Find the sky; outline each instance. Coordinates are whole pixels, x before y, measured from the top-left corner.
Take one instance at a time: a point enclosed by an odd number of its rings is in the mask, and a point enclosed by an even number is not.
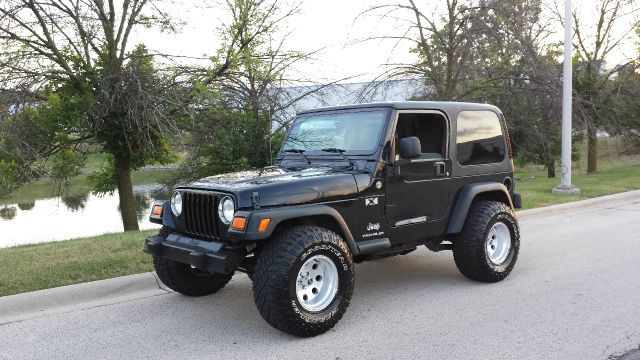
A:
[[[319,82],[340,81],[345,82],[370,81],[380,75],[385,69],[385,64],[394,63],[415,63],[416,57],[410,51],[410,44],[386,40],[358,41],[369,37],[382,34],[400,34],[403,28],[403,19],[392,19],[380,20],[379,16],[357,16],[372,5],[390,3],[383,0],[306,0],[301,4],[299,13],[291,17],[281,28],[281,34],[289,33],[285,45],[287,49],[306,52],[318,51],[314,56],[315,60],[297,67],[291,77],[308,79]],[[219,46],[217,29],[226,19],[220,3],[208,2],[209,5],[192,5],[197,3],[187,0],[174,0],[167,10],[184,23],[179,34],[164,34],[158,35],[156,31],[139,31],[135,36],[150,47],[164,53],[185,56],[197,57],[215,53]],[[583,20],[594,19],[597,0],[573,0],[573,5]],[[628,43],[610,57],[612,63],[620,62],[636,53],[636,48],[629,36]],[[444,0],[434,1],[417,1],[424,8],[433,10],[444,5]],[[554,40],[560,41],[563,37],[562,28],[559,23],[555,26],[556,36]],[[549,1],[549,5],[563,9],[564,1]],[[628,22],[620,24],[618,34],[627,26]],[[585,21],[586,26],[593,26],[594,21]],[[281,0],[282,6],[287,6]]]
[[[408,46],[400,46],[392,52],[393,44],[376,41],[352,44],[372,34],[373,30],[390,32],[394,25],[387,22],[380,22],[378,18],[364,17],[354,22],[355,18],[371,4],[382,1],[345,0],[341,1],[331,0],[306,0],[302,4],[298,13],[290,18],[285,26],[281,26],[281,34],[287,34],[286,47],[290,50],[305,52],[319,51],[314,56],[314,61],[299,68],[299,73],[316,81],[334,81],[354,76],[356,80],[370,80],[379,74],[382,69],[381,65],[391,61],[411,61],[414,57],[410,55]],[[162,52],[197,57],[215,52],[219,45],[216,28],[226,20],[222,11],[215,8],[191,8],[187,6],[177,15],[185,24],[178,34],[164,34],[160,36],[143,31],[137,34],[138,38],[145,42],[152,49],[163,49]]]

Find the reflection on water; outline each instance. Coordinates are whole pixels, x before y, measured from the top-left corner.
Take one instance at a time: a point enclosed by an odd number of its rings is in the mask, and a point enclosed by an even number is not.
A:
[[[119,209],[119,201],[117,192],[111,195],[98,196],[91,194],[70,195],[59,197],[38,200],[34,202],[6,205],[0,205],[0,248],[17,245],[68,239],[122,231],[122,224]],[[136,186],[134,190],[137,207],[137,212],[140,228],[145,229],[159,228],[159,225],[150,223],[148,217],[153,200],[150,193],[154,190],[154,186]],[[158,198],[168,198],[165,194]]]
[[[89,197],[89,194],[81,194],[79,195],[68,195],[61,198],[62,203],[70,210],[74,212],[79,211],[84,209],[87,201]]]
[[[33,208],[35,205],[35,201],[31,201],[33,202],[21,203],[17,204],[18,208],[25,211],[33,209]]]
[[[11,220],[15,218],[16,216],[17,211],[15,206],[10,205],[8,206],[3,206],[0,210],[0,218],[4,220]]]

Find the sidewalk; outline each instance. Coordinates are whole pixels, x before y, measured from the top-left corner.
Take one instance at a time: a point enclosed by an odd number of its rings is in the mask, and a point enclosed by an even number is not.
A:
[[[164,295],[172,292],[156,277],[155,273],[142,273],[115,278],[54,288],[8,296],[0,298],[0,324],[15,322],[37,317],[91,308],[155,296]]]

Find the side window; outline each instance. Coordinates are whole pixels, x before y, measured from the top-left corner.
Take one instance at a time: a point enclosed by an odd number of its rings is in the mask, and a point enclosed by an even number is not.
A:
[[[497,114],[491,111],[463,111],[459,113],[457,123],[457,156],[459,165],[477,165],[503,162],[506,154],[506,149],[505,140],[501,125]]]
[[[398,150],[399,140],[405,137],[415,136],[419,138],[421,143],[421,150],[422,154],[421,159],[442,159],[445,157],[446,137],[446,131],[447,127],[446,120],[443,115],[432,113],[401,113],[399,115],[395,133],[395,149],[396,159],[399,159]]]

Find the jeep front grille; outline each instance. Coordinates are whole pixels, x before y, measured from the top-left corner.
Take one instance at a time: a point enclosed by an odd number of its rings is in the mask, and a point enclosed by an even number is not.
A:
[[[195,192],[182,192],[183,202],[183,212],[181,217],[182,229],[187,234],[208,238],[219,238],[218,227],[217,209],[219,198],[216,194]]]

